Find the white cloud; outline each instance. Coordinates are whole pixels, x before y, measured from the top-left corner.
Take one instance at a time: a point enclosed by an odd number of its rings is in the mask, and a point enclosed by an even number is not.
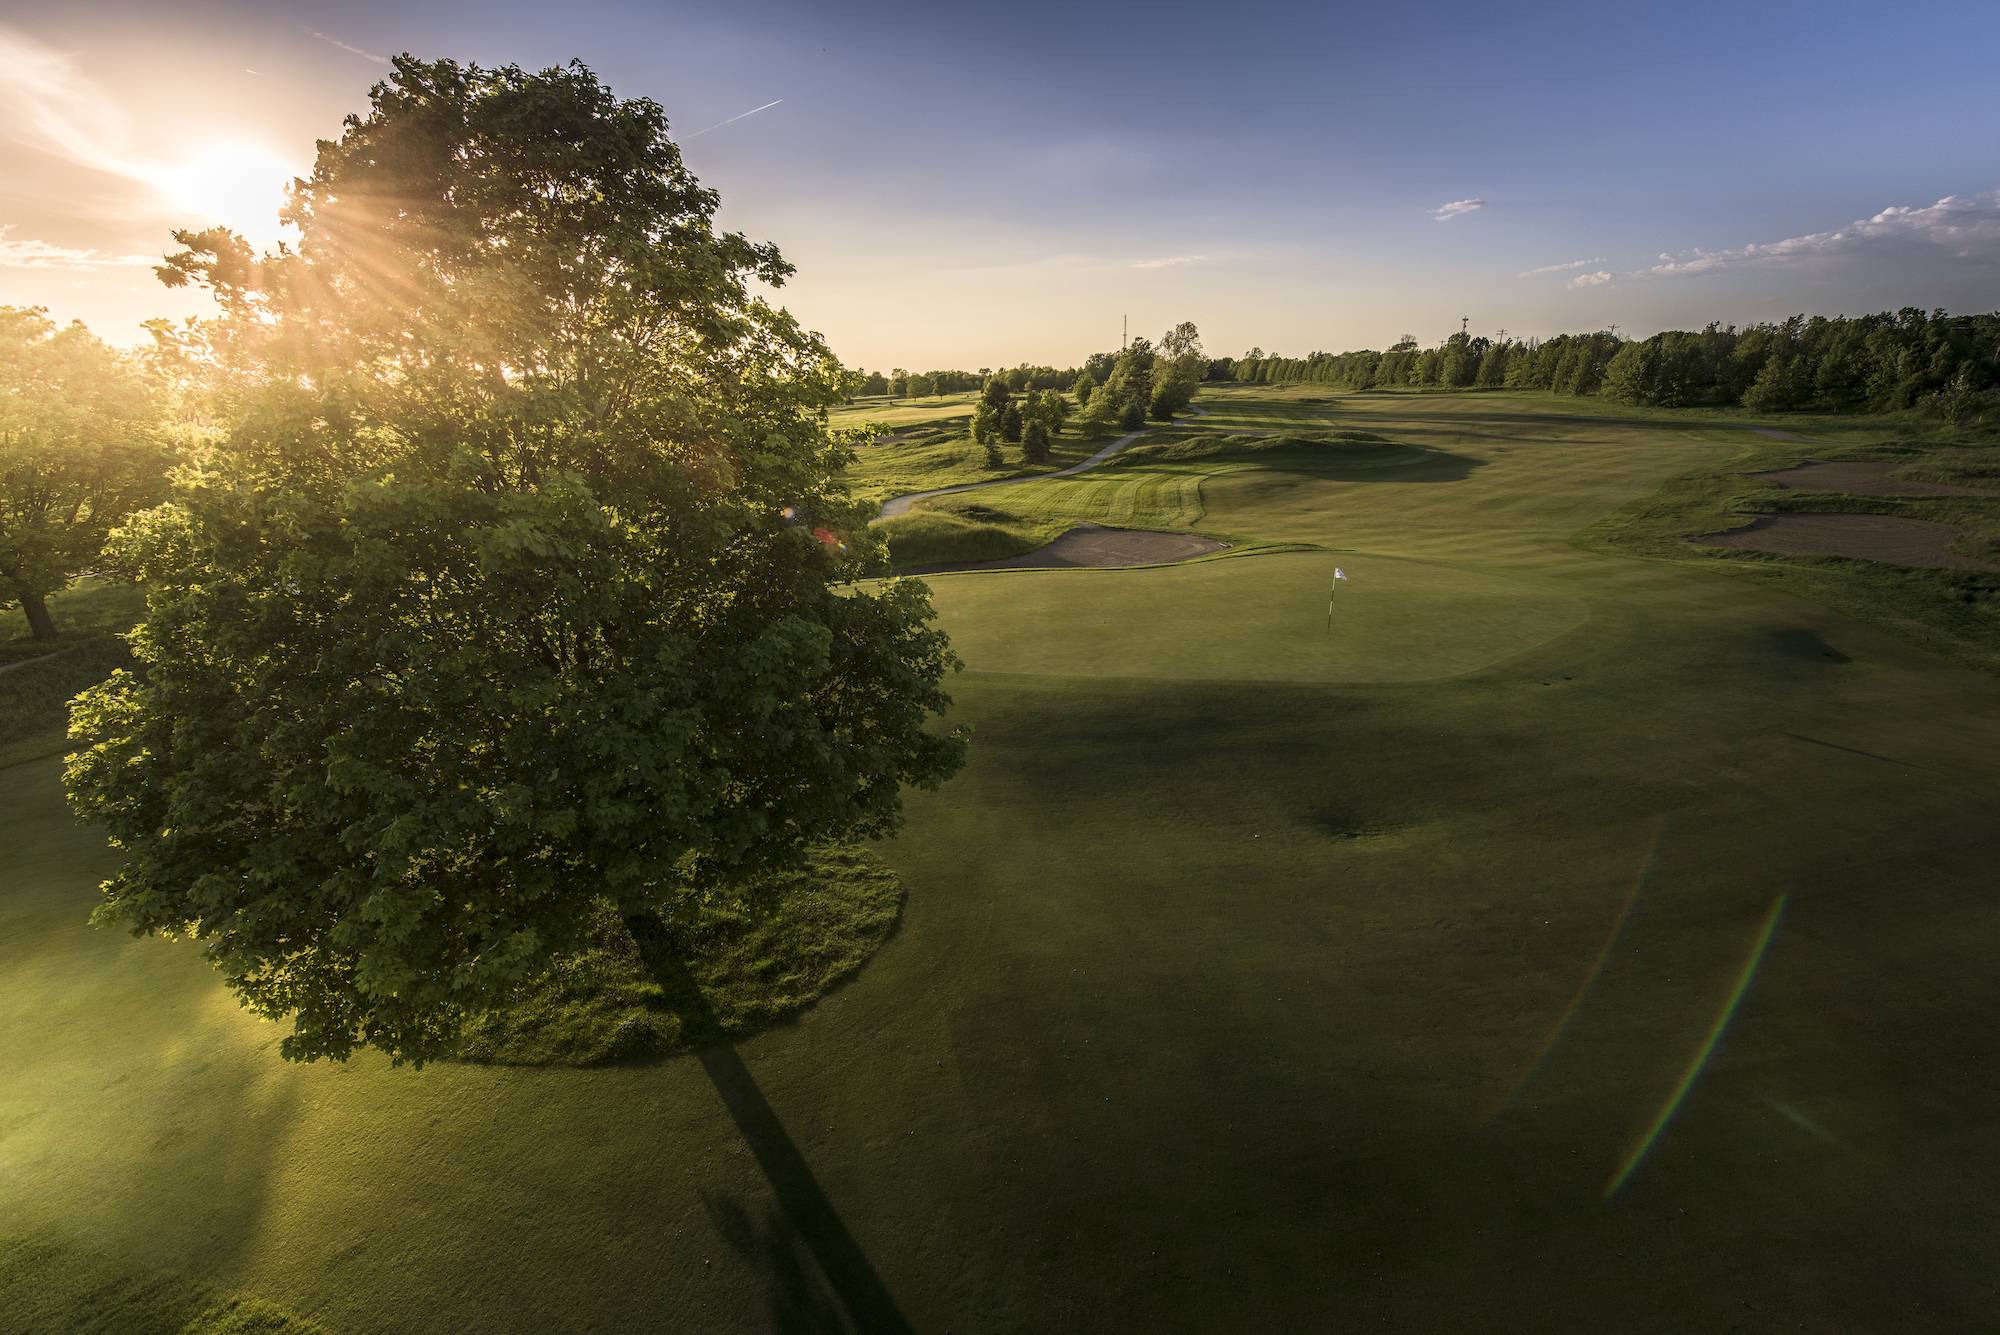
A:
[[[1660,262],[1644,272],[1667,277],[1710,273],[1748,264],[1776,263],[1849,253],[1871,248],[1908,244],[1941,248],[1961,258],[2000,258],[2000,190],[1969,196],[1947,196],[1926,207],[1893,206],[1838,229],[1716,251],[1698,249],[1678,255],[1660,255]]]
[[[1583,288],[1600,286],[1608,284],[1613,280],[1613,274],[1608,271],[1599,270],[1594,272],[1579,274],[1570,280],[1569,287],[1574,288]]]
[[[35,240],[12,240],[7,235],[11,228],[0,224],[0,268],[29,269],[96,269],[153,265],[159,262],[158,258],[140,255],[115,255],[93,249],[65,247]]]
[[[1598,257],[1545,265],[1522,272],[1517,276],[1522,278],[1584,269],[1607,262],[1604,258]]]
[[[1153,258],[1135,261],[1132,267],[1140,269],[1153,269],[1190,266],[1201,263],[1206,257],[1200,254],[1191,254]]]
[[[1483,209],[1486,205],[1486,201],[1478,198],[1469,198],[1449,202],[1431,211],[1435,221],[1444,222]]]

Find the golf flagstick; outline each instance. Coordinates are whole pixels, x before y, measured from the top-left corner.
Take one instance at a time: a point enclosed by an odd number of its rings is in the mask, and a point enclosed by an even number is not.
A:
[[[1333,597],[1339,582],[1348,578],[1340,568],[1336,566],[1332,582],[1329,587],[1329,601],[1327,615],[1327,629],[1330,633],[1333,616],[1333,610],[1334,606]]]

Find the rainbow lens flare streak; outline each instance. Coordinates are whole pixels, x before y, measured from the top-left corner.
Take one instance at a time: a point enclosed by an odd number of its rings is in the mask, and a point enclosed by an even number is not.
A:
[[[1596,957],[1567,1006],[1554,1023],[1537,1052],[1499,1101],[1487,1114],[1484,1121],[1490,1123],[1504,1113],[1531,1081],[1572,1023],[1604,971],[1631,915],[1638,898],[1654,868],[1666,821],[1663,816],[1655,827],[1637,875]]]
[[[1671,1121],[1705,1067],[1748,989],[1772,940],[1787,899],[1782,893],[1767,911],[1753,947],[1726,1002],[1675,1088],[1648,1129],[1604,1188],[1603,1195],[1607,1200],[1616,1194],[1631,1177]]]

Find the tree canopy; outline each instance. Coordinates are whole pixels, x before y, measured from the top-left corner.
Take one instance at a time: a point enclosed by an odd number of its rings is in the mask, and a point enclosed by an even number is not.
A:
[[[294,1023],[286,1057],[343,1057],[365,1044],[417,1062],[448,1051],[465,1015],[506,1005],[521,983],[575,945],[601,899],[631,919],[673,925],[821,840],[888,834],[900,820],[902,784],[935,785],[961,763],[963,739],[932,730],[954,660],[919,583],[854,584],[881,552],[836,476],[850,449],[824,425],[846,377],[821,340],[751,291],[792,272],[774,248],[713,227],[717,198],[687,171],[657,103],[617,98],[581,65],[535,72],[402,59],[290,195],[298,247],[259,257],[229,232],[184,233],[162,276],[211,290],[221,309],[206,341],[228,390],[215,449],[117,540],[149,591],[133,650],[144,672],[117,675],[76,702],[68,789],[78,812],[105,825],[126,855],[98,913],[135,930],[194,934],[247,1007]]]
[[[78,324],[58,329],[39,308],[0,307],[0,582],[21,605],[35,638],[50,639],[58,632],[45,598],[96,562],[112,528],[134,510],[153,503],[163,491],[169,458],[157,390],[140,364],[99,341]]]

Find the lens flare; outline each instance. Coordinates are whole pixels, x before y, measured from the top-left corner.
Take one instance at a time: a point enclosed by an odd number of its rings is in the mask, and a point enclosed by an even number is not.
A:
[[[1558,1016],[1535,1055],[1483,1120],[1491,1122],[1507,1110],[1530,1082],[1559,1042],[1581,1009],[1610,960],[1640,894],[1653,871],[1667,820],[1663,815],[1656,824],[1638,873],[1592,964],[1565,1008]]]
[[[1616,1194],[1636,1170],[1672,1119],[1704,1069],[1747,992],[1773,937],[1787,899],[1782,893],[1772,904],[1765,917],[1749,955],[1727,1000],[1677,1085],[1648,1129],[1604,1188],[1603,1195],[1607,1200]]]
[[[198,227],[220,224],[228,227],[256,244],[272,244],[284,232],[278,214],[285,201],[285,188],[295,174],[277,154],[253,144],[221,144],[208,147],[186,162],[152,172],[153,185],[172,206],[187,213],[187,224]]]

